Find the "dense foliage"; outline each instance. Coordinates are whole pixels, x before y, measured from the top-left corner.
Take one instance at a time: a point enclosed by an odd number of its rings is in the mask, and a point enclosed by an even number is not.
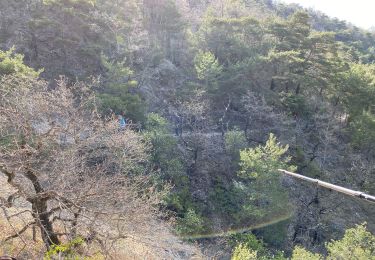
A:
[[[374,255],[371,232],[375,232],[374,209],[333,193],[285,178],[276,171],[279,167],[354,189],[375,194],[375,34],[317,12],[269,0],[51,0],[0,0],[0,88],[5,95],[13,94],[12,101],[1,97],[0,106],[4,112],[13,107],[18,119],[13,121],[10,113],[0,127],[0,151],[5,151],[0,161],[12,168],[10,146],[26,137],[21,133],[27,132],[31,140],[39,134],[36,129],[48,115],[52,126],[54,117],[70,117],[75,124],[66,124],[65,131],[74,126],[75,143],[83,142],[79,132],[97,133],[99,127],[113,126],[109,132],[88,140],[98,143],[94,151],[103,152],[105,139],[121,150],[93,158],[107,165],[108,171],[117,172],[125,166],[126,184],[142,187],[132,177],[145,176],[156,193],[168,187],[169,192],[155,205],[161,213],[154,221],[172,221],[176,235],[187,238],[208,237],[238,229],[253,230],[241,236],[225,240],[234,259],[283,259],[284,255],[297,259],[345,259],[350,254],[359,259],[371,259]],[[41,147],[36,143],[27,143],[30,149],[43,149],[33,167],[47,174],[52,165],[42,167],[42,163],[62,163],[60,158],[53,160],[52,148],[65,155],[67,148],[50,137]],[[47,241],[47,257],[52,257],[57,249],[75,257],[72,247],[77,237],[69,237],[68,242],[56,235],[54,241]],[[81,104],[85,104],[82,114],[64,112],[57,107],[65,96],[57,97],[63,87],[69,94],[70,105],[68,111],[73,111]],[[18,107],[22,102],[31,106],[36,95],[48,105],[40,107],[41,115],[36,120],[32,110]],[[72,146],[78,154],[70,160],[83,158],[89,146]],[[142,146],[142,160],[132,163],[139,156],[127,146]],[[347,230],[342,240],[337,240],[347,228],[368,221],[369,232],[362,226]],[[117,119],[120,115],[126,119],[126,129],[116,129]],[[56,180],[47,178],[40,182],[48,189]],[[70,180],[69,185],[82,178],[78,170]],[[118,198],[120,205],[137,196]],[[137,194],[147,201],[149,195],[135,189]],[[90,104],[84,94],[90,88]],[[4,206],[7,199],[2,199],[0,206]],[[96,116],[95,123],[87,119]],[[7,135],[12,131],[22,134]],[[149,226],[136,222],[137,226]]]

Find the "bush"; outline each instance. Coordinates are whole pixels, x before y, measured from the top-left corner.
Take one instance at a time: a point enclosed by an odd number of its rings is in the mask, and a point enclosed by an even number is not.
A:
[[[287,231],[289,224],[290,224],[288,220],[284,221],[281,221],[272,225],[269,225],[259,229],[253,232],[259,237],[261,237],[264,242],[265,243],[270,247],[279,249],[284,248],[286,240],[287,240]]]
[[[293,251],[292,260],[320,260],[324,258],[318,254],[314,254],[310,252],[309,252],[303,248],[297,246]]]
[[[329,259],[375,259],[375,236],[366,230],[365,224],[362,224],[350,229],[346,230],[344,237],[341,240],[329,242],[326,246],[329,253]]]
[[[293,252],[292,260],[297,260],[306,259],[310,260],[331,259],[349,259],[347,260],[361,259],[365,260],[370,259],[375,259],[375,236],[366,230],[366,225],[362,224],[350,229],[346,230],[344,237],[340,240],[336,241],[332,241],[326,244],[326,247],[328,251],[328,256],[324,257],[318,254],[313,254],[299,247],[296,247]]]
[[[4,52],[0,50],[0,76],[3,75],[16,74],[14,75],[19,76],[37,78],[43,70],[36,71],[33,69],[27,66],[23,63],[23,59],[24,57],[23,55],[14,53],[14,47],[9,50]]]
[[[243,149],[247,146],[247,142],[246,137],[244,132],[236,129],[226,132],[224,137],[225,141],[225,148],[228,154],[232,156],[237,162],[239,158],[239,151]]]
[[[193,235],[202,234],[205,230],[204,222],[201,216],[194,211],[196,210],[189,208],[184,215],[184,217],[179,219],[177,225],[177,231],[182,235]]]
[[[242,204],[243,192],[237,190],[233,184],[227,187],[222,180],[217,180],[214,187],[213,191],[209,195],[210,200],[214,205],[217,213],[231,220],[231,224],[235,225],[243,219],[238,217],[242,211]]]
[[[245,246],[241,244],[239,244],[234,250],[232,255],[231,260],[256,260],[258,259],[257,254],[257,252],[252,250]]]
[[[262,240],[258,240],[256,236],[252,233],[239,233],[241,234],[236,234],[231,236],[230,239],[230,243],[236,245],[240,244],[255,251],[256,251],[261,254],[264,253],[265,249],[265,246]]]
[[[77,254],[75,249],[79,246],[84,244],[84,240],[81,238],[77,238],[66,244],[54,245],[53,244],[50,248],[45,254],[45,258],[46,260],[50,260],[55,259],[55,257],[61,258],[61,256],[64,256],[64,258],[69,259],[79,259],[79,255]]]
[[[237,234],[232,236],[230,242],[235,242],[236,246],[233,252],[231,259],[243,260],[244,259],[249,259],[270,260],[268,259],[286,260],[283,254],[283,252],[277,251],[274,253],[266,248],[266,246],[262,241],[257,239],[254,234],[250,233],[245,233],[241,234]]]
[[[284,107],[290,114],[290,115],[304,118],[308,118],[311,114],[312,112],[310,109],[306,100],[303,96],[291,94],[292,93],[282,93],[281,96],[281,100]]]

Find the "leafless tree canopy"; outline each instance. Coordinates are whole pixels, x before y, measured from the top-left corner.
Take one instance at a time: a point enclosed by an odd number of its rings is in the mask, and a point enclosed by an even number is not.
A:
[[[21,79],[10,76],[1,78],[0,87],[0,140],[2,144],[0,152],[0,170],[9,187],[8,192],[1,193],[0,205],[13,233],[3,239],[3,243],[16,238],[28,246],[26,233],[33,227],[37,227],[44,244],[48,249],[51,245],[73,240],[78,237],[83,238],[87,245],[95,244],[101,252],[109,252],[116,242],[121,239],[149,236],[162,226],[157,220],[157,213],[154,206],[158,204],[162,192],[156,191],[147,176],[147,152],[150,146],[140,135],[131,130],[119,131],[117,121],[113,119],[103,120],[96,111],[95,98],[85,85],[78,83],[69,88],[63,78],[53,90],[48,89],[46,82],[30,79]],[[13,213],[12,208],[22,209]],[[23,226],[17,226],[20,220]]]

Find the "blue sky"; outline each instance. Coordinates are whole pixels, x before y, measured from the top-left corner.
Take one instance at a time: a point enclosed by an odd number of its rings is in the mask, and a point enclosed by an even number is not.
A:
[[[297,3],[305,7],[311,7],[315,9],[323,12],[332,17],[336,17],[342,20],[345,20],[359,27],[367,29],[371,27],[375,27],[375,0],[278,0],[279,2],[290,3]]]

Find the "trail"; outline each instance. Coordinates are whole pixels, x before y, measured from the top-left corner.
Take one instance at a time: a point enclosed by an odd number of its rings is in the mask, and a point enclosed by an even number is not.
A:
[[[187,137],[194,136],[194,135],[208,138],[216,136],[222,136],[222,133],[220,132],[210,132],[206,133],[188,132],[183,132],[182,134],[177,136],[176,134],[167,134],[164,136],[171,136],[176,138],[183,137]]]
[[[201,132],[183,131],[180,135],[176,135],[172,130],[170,133],[162,134],[158,135],[161,136],[173,137],[177,138],[182,137],[198,136],[206,137],[208,138],[216,136],[221,136],[223,135],[222,132],[213,131],[209,132]],[[140,125],[138,124],[129,124],[131,123],[127,124],[127,128],[129,128],[133,130],[137,130],[138,129],[138,132],[142,133],[142,131],[140,130]]]

